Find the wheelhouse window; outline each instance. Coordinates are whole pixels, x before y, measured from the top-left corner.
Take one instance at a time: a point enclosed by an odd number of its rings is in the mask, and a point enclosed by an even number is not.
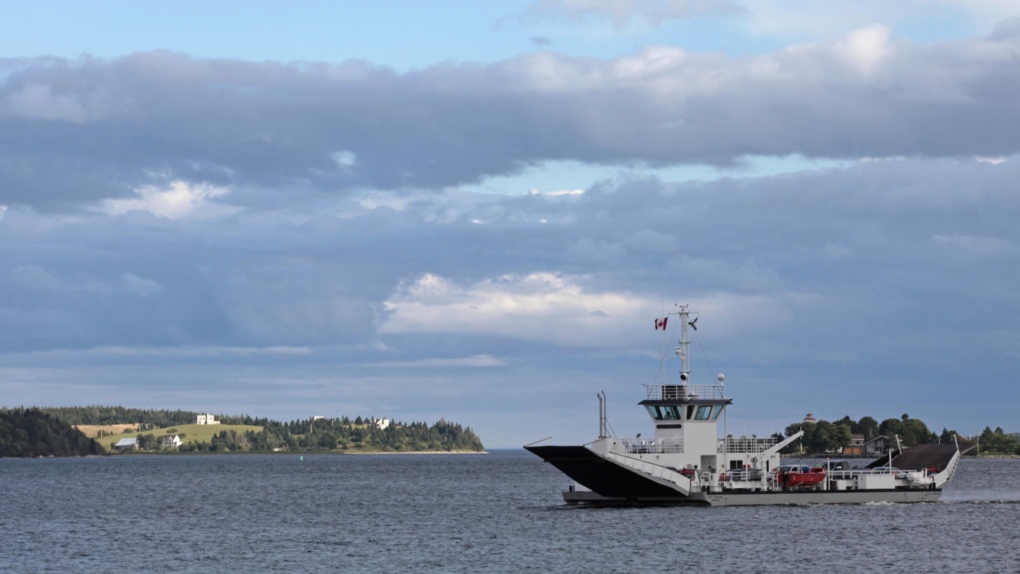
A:
[[[669,405],[665,405],[655,406],[651,405],[646,407],[647,409],[654,420],[676,420],[681,418],[681,413],[678,407]]]
[[[695,417],[696,420],[709,420],[711,416],[712,412],[712,405],[703,405],[697,407],[697,411]]]
[[[713,419],[711,420],[716,420],[720,414],[723,408],[723,406],[721,405],[717,405],[714,409],[711,418]]]

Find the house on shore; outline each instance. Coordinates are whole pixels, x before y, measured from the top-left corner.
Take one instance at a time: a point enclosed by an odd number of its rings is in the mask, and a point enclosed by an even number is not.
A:
[[[887,454],[891,445],[891,440],[886,436],[878,436],[863,444],[863,448],[864,454],[868,456],[879,456],[885,454]]]
[[[135,438],[123,438],[113,445],[113,448],[118,451],[132,451],[138,449],[138,440],[135,436]]]
[[[220,421],[215,420],[214,415],[210,414],[199,414],[196,418],[196,424],[201,425],[205,425],[220,424]]]
[[[178,448],[183,443],[178,435],[174,434],[172,435],[167,435],[160,438],[160,448]]]
[[[847,456],[862,456],[864,453],[864,449],[865,439],[863,434],[853,434],[850,445],[844,447],[843,454]]]

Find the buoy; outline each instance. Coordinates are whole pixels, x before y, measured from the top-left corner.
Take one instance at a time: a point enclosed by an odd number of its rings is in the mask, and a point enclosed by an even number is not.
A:
[[[303,455],[298,458],[300,459],[298,460],[303,461]]]

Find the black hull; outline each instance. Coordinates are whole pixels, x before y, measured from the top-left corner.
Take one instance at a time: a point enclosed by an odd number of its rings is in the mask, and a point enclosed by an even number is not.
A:
[[[606,460],[582,446],[527,446],[526,449],[554,466],[573,480],[605,498],[628,500],[684,501],[688,498],[673,489],[659,484]]]

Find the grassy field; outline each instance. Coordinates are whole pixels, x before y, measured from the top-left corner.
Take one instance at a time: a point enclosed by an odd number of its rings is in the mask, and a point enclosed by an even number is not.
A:
[[[134,438],[141,434],[151,434],[158,439],[159,437],[170,434],[182,435],[182,443],[197,442],[209,442],[213,436],[225,430],[233,430],[239,433],[250,431],[258,432],[262,430],[262,426],[244,425],[229,425],[223,424],[207,425],[187,424],[138,432],[134,429],[124,434],[123,429],[124,425],[99,426],[83,426],[79,428],[89,437],[95,438],[101,429],[107,432],[119,432],[96,439],[103,447],[109,449],[112,444],[124,438]]]

